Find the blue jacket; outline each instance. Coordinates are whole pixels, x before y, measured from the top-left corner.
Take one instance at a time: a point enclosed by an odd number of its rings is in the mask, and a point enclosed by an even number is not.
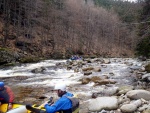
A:
[[[46,110],[47,113],[54,113],[61,110],[67,110],[72,108],[72,104],[71,100],[66,97],[67,96],[73,97],[72,96],[74,95],[68,92],[61,97],[51,106],[50,106],[47,104],[44,106]]]

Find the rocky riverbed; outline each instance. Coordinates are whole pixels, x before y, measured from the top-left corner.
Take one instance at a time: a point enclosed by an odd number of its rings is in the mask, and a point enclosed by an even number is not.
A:
[[[132,113],[150,113],[150,75],[149,71],[145,68],[150,62],[148,59],[145,61],[141,61],[137,59],[127,58],[96,58],[94,59],[87,59],[71,61],[64,61],[54,62],[53,65],[47,65],[53,61],[44,61],[37,64],[29,64],[23,65],[9,69],[9,70],[5,69],[1,70],[8,76],[1,76],[1,80],[5,82],[7,85],[11,86],[15,94],[15,102],[23,103],[28,104],[40,104],[47,100],[51,95],[57,99],[56,93],[50,91],[57,82],[65,82],[67,85],[68,91],[72,92],[77,95],[80,100],[80,113],[127,113],[125,112]],[[12,71],[10,72],[6,74],[6,71]]]

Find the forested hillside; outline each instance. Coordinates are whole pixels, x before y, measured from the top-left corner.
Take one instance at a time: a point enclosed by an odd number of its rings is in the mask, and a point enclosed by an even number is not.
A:
[[[14,51],[27,55],[38,56],[52,58],[64,58],[68,57],[73,54],[85,55],[92,56],[125,57],[130,57],[134,55],[134,50],[136,46],[137,42],[137,25],[131,23],[137,22],[139,13],[141,9],[140,3],[134,3],[111,0],[1,0],[0,5],[0,48],[8,48]]]
[[[95,5],[106,8],[106,9],[111,10],[117,13],[121,21],[126,23],[137,22],[139,17],[139,13],[141,10],[141,3],[139,2],[137,3],[131,2],[120,0],[94,0]]]
[[[150,1],[148,0],[144,0],[146,1],[142,3],[142,6],[143,8],[140,14],[139,23],[140,23],[139,25],[139,29],[138,33],[139,39],[136,49],[137,53],[137,55],[142,55],[148,57],[146,58],[150,57]]]

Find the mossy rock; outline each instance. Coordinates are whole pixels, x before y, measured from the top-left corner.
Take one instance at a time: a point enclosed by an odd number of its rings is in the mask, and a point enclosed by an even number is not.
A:
[[[0,46],[0,51],[12,51],[10,49],[6,48],[1,48]]]
[[[149,64],[145,66],[145,70],[149,73],[150,73],[150,64]]]
[[[5,48],[0,48],[0,65],[4,65],[8,63],[15,62],[16,60],[16,59],[12,50]]]
[[[119,95],[127,93],[129,91],[133,90],[134,88],[135,87],[128,85],[124,85],[126,86],[120,86],[118,90],[119,90],[118,93]]]
[[[91,76],[91,81],[95,82],[96,83],[98,81],[103,80],[101,78],[97,76],[93,76],[92,78]]]

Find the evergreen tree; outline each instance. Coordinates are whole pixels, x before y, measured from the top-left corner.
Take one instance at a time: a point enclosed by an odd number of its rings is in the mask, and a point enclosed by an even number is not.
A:
[[[119,16],[122,21],[127,23],[136,22],[137,20],[137,14],[140,8],[140,7],[139,3],[132,2],[120,0],[94,0],[95,5],[105,8],[109,10],[112,10],[116,12]]]
[[[138,19],[142,22],[141,23],[139,26],[139,34],[138,34],[140,38],[140,40],[138,44],[137,45],[137,49],[136,47],[137,53],[138,55],[142,55],[148,57],[150,57],[150,2],[149,0],[145,0],[143,3],[143,9],[141,13],[140,19]]]

